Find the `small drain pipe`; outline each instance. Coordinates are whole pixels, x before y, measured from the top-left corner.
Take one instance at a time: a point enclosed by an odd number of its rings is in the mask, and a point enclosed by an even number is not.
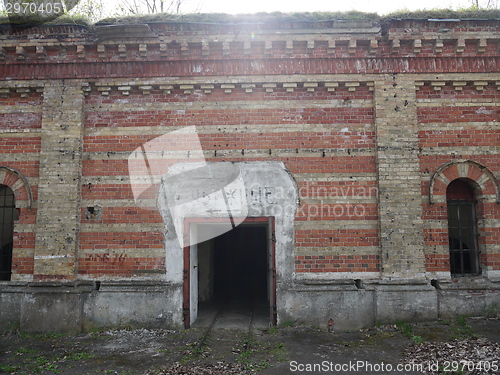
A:
[[[441,290],[441,286],[440,285],[439,280],[435,279],[432,279],[431,282],[431,284],[435,289],[440,290]]]
[[[362,279],[357,279],[353,280],[355,281],[355,286],[360,290],[364,290],[365,288],[364,283]]]

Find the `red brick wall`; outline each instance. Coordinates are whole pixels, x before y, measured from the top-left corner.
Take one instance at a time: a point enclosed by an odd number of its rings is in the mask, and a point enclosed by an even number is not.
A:
[[[263,88],[255,89],[251,94],[235,88],[230,95],[217,88],[207,95],[198,89],[188,95],[177,89],[167,95],[153,91],[148,96],[134,90],[125,98],[128,105],[168,104],[189,102],[206,103],[206,109],[192,109],[188,106],[179,111],[167,110],[141,111],[119,110],[124,96],[113,92],[107,97],[93,91],[87,98],[89,108],[98,108],[103,104],[116,108],[113,112],[87,110],[85,120],[84,152],[90,160],[83,161],[83,178],[97,179],[112,176],[126,181],[128,172],[127,157],[137,148],[159,135],[136,132],[140,127],[163,128],[166,133],[179,127],[196,125],[201,145],[208,161],[239,161],[262,160],[262,156],[252,157],[258,152],[264,153],[266,160],[282,161],[291,172],[297,174],[324,174],[333,175],[337,173],[374,174],[376,170],[374,153],[375,135],[373,126],[374,108],[351,105],[351,101],[372,99],[373,94],[364,84],[353,92],[342,86],[332,93],[321,87],[312,92],[300,87],[290,93],[280,87],[268,94]],[[377,220],[376,188],[374,179],[365,182],[351,181],[325,181],[300,183],[303,202],[297,213],[297,220],[317,220],[327,223],[331,220]],[[353,229],[348,230],[318,231],[298,230],[296,240],[297,251],[318,252],[311,247],[334,248],[333,253],[338,252],[344,246],[356,247],[371,246],[373,254],[360,256],[352,261],[318,262],[311,264],[301,255],[296,257],[297,272],[312,271],[375,271],[378,265],[375,249],[378,243],[376,230]],[[98,249],[112,249],[114,255],[127,252],[131,247],[144,253],[151,248],[162,249],[157,232],[142,232],[140,243],[119,240],[133,234],[102,232],[82,233],[81,247],[86,257],[80,259],[79,273],[132,275],[135,271],[126,263],[114,262],[115,269],[99,267],[100,257],[93,254]],[[106,202],[121,199],[132,200],[130,184],[119,183],[85,184],[82,189],[82,198],[86,201],[98,200],[103,206],[103,213],[98,220],[87,220],[83,206],[81,214],[82,223],[93,223],[105,226],[136,223],[162,225],[162,219],[158,213],[135,207],[108,207]],[[335,108],[317,106],[318,101],[336,100],[345,103],[345,107]],[[346,202],[315,204],[306,200],[318,198],[341,198]],[[284,108],[251,109],[252,105],[261,107],[277,101],[285,101]],[[217,109],[218,103],[241,102],[241,108]],[[119,134],[100,135],[99,128],[115,128]],[[241,131],[220,131],[212,126],[222,127],[241,127]],[[358,203],[349,202],[353,196],[364,198]],[[344,156],[338,156],[339,150],[352,149]],[[299,101],[300,107],[286,108],[292,104]],[[319,125],[326,129],[321,131],[311,130]],[[300,130],[289,130],[290,126],[300,126]],[[266,133],[267,124],[276,126]],[[172,163],[177,160],[166,160],[163,165]],[[299,236],[308,238],[299,241]],[[137,259],[129,254],[128,259]]]
[[[50,90],[51,81],[81,79],[85,100],[81,186],[80,229],[77,273],[82,277],[147,277],[165,272],[164,225],[158,211],[136,205],[130,184],[128,158],[135,149],[161,135],[183,127],[196,126],[206,161],[281,161],[296,178],[301,199],[295,218],[295,271],[299,273],[322,272],[377,272],[381,270],[377,178],[377,136],[392,136],[377,133],[374,82],[388,75],[405,75],[414,78],[417,102],[418,138],[423,215],[426,271],[448,272],[445,183],[435,181],[436,202],[429,204],[429,183],[433,173],[449,161],[471,160],[484,166],[498,179],[500,172],[498,120],[500,116],[498,25],[495,21],[457,22],[392,21],[379,30],[356,34],[340,31],[332,37],[315,38],[305,34],[289,43],[261,25],[255,27],[270,34],[269,40],[238,41],[233,26],[198,25],[183,29],[177,25],[150,24],[150,28],[168,42],[153,40],[140,42],[107,40],[98,45],[91,30],[78,26],[57,26],[30,30],[39,37],[31,40],[26,31],[16,31],[6,36],[0,55],[1,90],[0,106],[0,165],[15,169],[29,180],[35,204],[30,208],[22,207],[16,227],[13,272],[18,275],[32,275],[39,178],[43,96],[40,91]],[[481,264],[491,270],[500,270],[498,224],[500,220],[500,206],[489,198],[479,205]],[[200,41],[180,43],[177,39],[194,40],[200,31],[223,37],[204,45]],[[188,92],[180,85],[188,80],[213,84],[208,93],[197,83]],[[486,181],[481,193],[490,196],[496,192],[491,181]],[[460,177],[457,166],[443,172],[449,179]],[[57,34],[62,40],[60,46],[43,42]],[[468,177],[475,181],[482,176],[473,168]],[[179,161],[173,158],[164,160],[162,168]],[[248,93],[241,84],[246,82],[254,84]],[[221,83],[234,84],[228,94]],[[266,83],[276,83],[271,90],[265,88]],[[43,45],[44,54],[37,53],[39,45]],[[155,81],[161,78],[170,89]],[[100,212],[89,216],[89,208]],[[15,44],[25,46],[21,52]],[[316,26],[331,28],[330,24]]]
[[[446,185],[440,181],[436,181],[434,192],[439,202],[432,205],[428,205],[429,179],[436,170],[449,161],[470,160],[484,165],[497,177],[500,172],[500,158],[498,152],[500,137],[497,124],[500,117],[500,92],[493,81],[485,85],[469,82],[464,86],[462,82],[458,87],[451,82],[447,82],[437,90],[429,84],[422,86],[416,95],[421,105],[418,109],[418,117],[421,129],[419,133],[419,144],[422,150],[420,158],[422,175],[423,219],[428,223],[424,235],[426,247],[426,267],[428,271],[449,271],[447,212],[445,200],[446,192]],[[480,201],[477,207],[480,257],[481,267],[498,271],[498,241],[494,233],[498,232],[498,228],[489,225],[497,225],[500,215],[499,205],[494,201],[495,191],[492,180],[486,180],[478,193]],[[451,165],[442,173],[451,181],[457,178],[466,177],[472,181],[480,181],[483,171],[479,168],[470,167],[466,176],[461,175],[457,165]]]

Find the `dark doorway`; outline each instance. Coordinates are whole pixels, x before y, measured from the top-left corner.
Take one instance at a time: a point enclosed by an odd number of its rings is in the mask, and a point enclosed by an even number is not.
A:
[[[12,189],[5,185],[0,185],[0,280],[5,281],[11,281],[12,263],[13,235],[13,225],[16,218],[15,198]]]
[[[476,218],[476,201],[474,191],[472,187],[466,179],[457,179],[448,184],[447,191],[448,225],[449,237],[450,267],[451,274],[455,276],[475,275],[480,273],[478,257]]]
[[[255,326],[268,327],[271,320],[270,307],[270,299],[272,276],[269,272],[272,259],[269,247],[268,223],[250,223],[241,225],[215,238],[198,244],[198,304],[199,308],[196,326],[209,326],[216,320],[219,327],[234,327],[244,325],[250,321]]]
[[[228,232],[214,239],[214,300],[227,300],[240,299],[255,301],[267,301],[267,235],[265,226],[247,225],[241,225]]]

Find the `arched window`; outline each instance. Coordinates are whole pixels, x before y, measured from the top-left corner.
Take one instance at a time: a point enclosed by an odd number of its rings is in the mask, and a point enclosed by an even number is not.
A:
[[[476,202],[474,190],[466,179],[456,179],[449,184],[446,191],[448,212],[449,245],[450,259],[450,267],[452,275],[462,276],[480,273],[478,255],[476,217]]]
[[[0,280],[7,281],[11,279],[12,258],[13,238],[13,226],[16,214],[15,201],[14,194],[11,188],[5,185],[0,185]]]

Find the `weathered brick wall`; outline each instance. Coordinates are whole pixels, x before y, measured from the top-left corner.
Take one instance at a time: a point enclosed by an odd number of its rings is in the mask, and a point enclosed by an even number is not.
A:
[[[85,268],[79,267],[82,274],[99,273],[92,270],[102,249],[113,266],[107,274],[135,274],[124,262],[135,261],[139,265],[149,259],[143,268],[144,272],[156,269],[161,273],[164,261],[161,218],[156,212],[136,207],[129,185],[127,159],[138,147],[161,135],[186,126],[196,125],[206,161],[245,161],[272,160],[283,161],[299,182],[303,203],[297,215],[297,272],[374,271],[378,270],[376,221],[377,217],[375,172],[373,115],[371,86],[364,84],[350,88],[342,83],[334,91],[318,84],[309,88],[294,82],[284,82],[269,88],[262,87],[263,83],[255,83],[251,90],[242,83],[230,88],[215,85],[208,91],[198,84],[187,90],[176,84],[166,92],[152,87],[146,95],[135,85],[126,95],[114,86],[106,96],[97,90],[91,91],[87,98],[86,134],[84,138],[84,169],[82,223],[93,230],[89,233],[82,233],[82,246]],[[98,205],[103,209],[98,219],[85,219],[84,207]],[[120,237],[133,237],[136,232],[141,242],[131,248],[119,243]],[[320,231],[315,228],[333,222],[349,221],[353,219],[352,224]],[[341,251],[347,246],[358,249],[357,253],[349,256]],[[189,103],[184,109],[178,110],[180,104]],[[282,87],[288,83],[292,84],[291,88]],[[115,223],[113,233],[108,231]],[[164,163],[175,163],[175,159]]]
[[[177,129],[196,125],[206,161],[282,161],[298,183],[301,200],[295,219],[295,273],[323,278],[439,278],[449,271],[445,194],[440,178],[434,186],[435,202],[429,203],[429,185],[432,175],[445,164],[455,160],[471,160],[487,168],[495,179],[500,176],[499,143],[500,93],[498,21],[425,22],[421,21],[393,21],[382,29],[368,21],[348,27],[329,22],[295,26],[275,33],[276,25],[232,26],[159,24],[141,25],[134,36],[120,37],[126,30],[98,29],[96,33],[79,26],[57,26],[5,33],[0,41],[1,76],[0,89],[0,166],[12,168],[26,177],[33,192],[33,207],[23,207],[15,228],[13,279],[99,279],[122,278],[161,279],[165,272],[164,224],[151,195],[142,206],[134,200],[129,177],[128,157],[146,142]],[[470,167],[465,175],[485,186],[481,195],[480,239],[482,268],[488,272],[500,271],[499,209],[492,180]],[[164,167],[179,160],[163,156]]]
[[[423,261],[422,216],[420,182],[418,178],[419,163],[418,158],[418,137],[415,95],[415,85],[412,77],[392,75],[383,77],[384,79],[378,82],[375,88],[378,94],[376,99],[377,155],[378,185],[379,189],[379,217],[380,229],[382,273],[387,277],[396,276],[416,277],[421,275],[425,270]]]
[[[480,264],[484,274],[499,269],[499,247],[498,238],[500,210],[493,181],[476,165],[460,161],[471,160],[484,166],[495,176],[499,176],[499,153],[500,137],[498,129],[500,94],[498,81],[484,79],[473,81],[459,81],[447,80],[422,82],[417,97],[419,128],[420,166],[422,181],[425,255],[427,271],[434,273],[448,273],[450,268],[448,250],[448,232],[446,198],[446,181],[439,181],[435,190],[435,201],[431,206],[428,199],[430,175],[443,165],[454,162],[443,173],[448,182],[456,178],[465,177],[480,184],[478,195],[478,225],[480,257]]]
[[[26,178],[29,185],[16,190],[16,185],[19,185],[19,175],[8,170],[0,170],[0,183],[13,188],[15,194],[16,206],[19,210],[18,219],[15,225],[15,232],[13,240],[13,253],[12,266],[13,278],[19,280],[31,280],[34,272],[35,228],[37,213],[38,187],[41,140],[42,95],[40,88],[27,86],[11,90],[5,88],[0,91],[0,116],[1,120],[0,133],[0,167],[6,167],[19,173]],[[30,195],[35,204],[30,204]]]

